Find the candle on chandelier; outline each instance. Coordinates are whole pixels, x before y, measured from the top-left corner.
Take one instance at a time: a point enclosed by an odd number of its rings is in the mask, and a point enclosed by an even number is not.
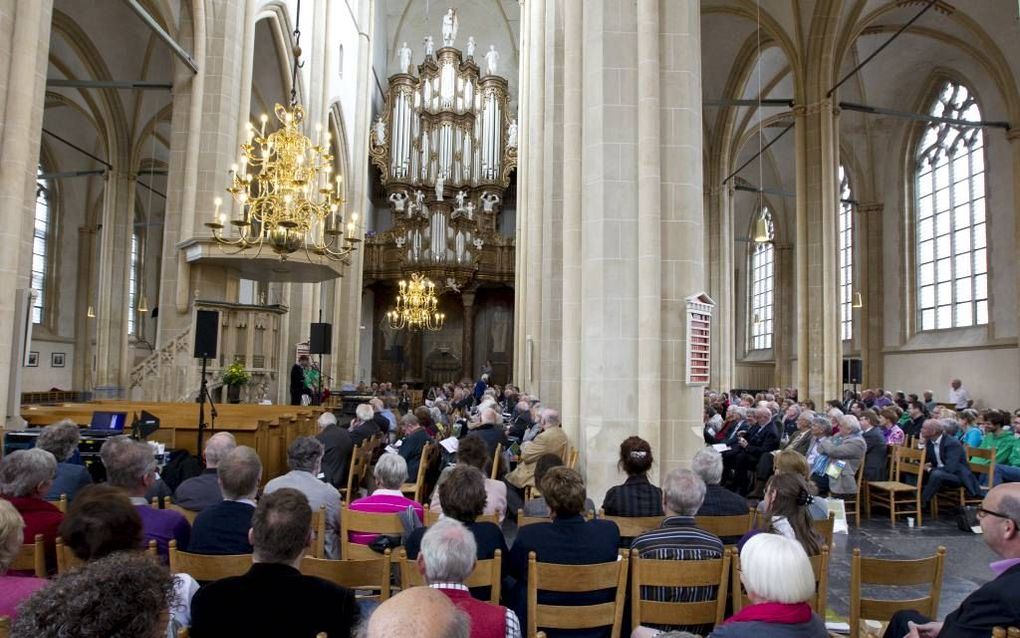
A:
[[[225,220],[220,214],[220,210],[222,205],[222,198],[216,197],[214,200],[215,209],[214,210],[213,221],[216,222],[217,221],[221,224],[223,224]]]
[[[268,118],[267,114],[263,113],[260,117],[261,127],[261,137],[265,138],[265,131],[266,125]]]

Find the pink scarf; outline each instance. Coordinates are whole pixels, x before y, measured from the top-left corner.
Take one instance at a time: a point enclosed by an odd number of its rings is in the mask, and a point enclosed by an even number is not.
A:
[[[740,611],[724,621],[724,624],[739,622],[761,622],[779,624],[798,624],[807,622],[811,619],[813,611],[808,603],[797,603],[789,604],[773,602],[763,602],[745,607]]]

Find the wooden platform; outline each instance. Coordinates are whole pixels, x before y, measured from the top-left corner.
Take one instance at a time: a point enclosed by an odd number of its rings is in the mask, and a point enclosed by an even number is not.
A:
[[[297,436],[317,434],[316,420],[324,409],[310,406],[226,404],[217,406],[218,415],[214,429],[206,427],[206,441],[214,432],[229,431],[234,435],[238,444],[253,447],[263,462],[263,482],[287,472],[286,449]],[[32,426],[43,426],[64,419],[70,419],[84,427],[89,424],[95,411],[127,412],[129,421],[144,410],[160,419],[160,430],[151,436],[150,440],[161,442],[174,449],[185,449],[197,455],[198,403],[156,403],[117,401],[96,401],[87,403],[72,403],[42,406],[23,406],[21,415]],[[206,406],[206,423],[211,423]]]

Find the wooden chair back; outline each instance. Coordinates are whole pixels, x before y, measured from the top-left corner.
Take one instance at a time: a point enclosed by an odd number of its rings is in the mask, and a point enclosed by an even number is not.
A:
[[[312,516],[311,526],[313,533],[312,555],[316,558],[322,559],[326,558],[325,553],[326,519],[326,508],[323,504],[317,511],[313,511]]]
[[[58,499],[49,502],[55,506],[59,509],[61,513],[66,514],[68,509],[68,499],[67,494],[61,493]]]
[[[823,539],[824,544],[832,548],[833,545],[833,540],[835,513],[830,512],[826,519],[814,520],[812,522],[812,527]]]
[[[433,510],[431,510],[429,504],[424,504],[424,523],[427,528],[435,524],[442,516],[442,512]],[[480,515],[476,518],[476,522],[490,522],[500,526],[499,516],[499,512],[492,514],[484,514]]]
[[[419,462],[417,475],[414,482],[404,483],[400,489],[406,496],[418,502],[423,502],[426,475],[429,467],[433,459],[437,452],[437,444],[431,441],[424,444]]]
[[[198,513],[197,511],[188,509],[175,504],[171,503],[169,497],[167,500],[166,509],[175,511],[183,515],[190,525],[193,525]]]
[[[523,509],[518,509],[517,523],[519,528],[528,525],[538,523],[545,523],[553,521],[550,517],[527,516],[523,514]]]
[[[252,554],[228,555],[209,555],[195,554],[178,550],[176,540],[171,540],[169,544],[169,564],[171,573],[187,573],[200,582],[209,582],[229,577],[242,575],[248,572],[252,564]]]
[[[628,570],[628,554],[621,552],[618,560],[607,563],[588,565],[564,565],[538,562],[534,552],[529,552],[527,594],[528,636],[535,635],[539,627],[555,629],[579,629],[611,626],[611,638],[619,638],[622,620]],[[567,592],[590,592],[615,588],[615,599],[611,602],[588,605],[562,606],[537,603],[538,591]]]
[[[502,443],[498,443],[494,453],[490,475],[491,480],[496,480],[499,475],[499,470],[503,449]]]
[[[501,550],[495,550],[493,558],[477,560],[474,568],[463,584],[471,588],[484,587],[490,587],[490,602],[498,605],[501,593],[501,581],[502,575],[501,568],[502,554]],[[412,587],[425,585],[425,580],[418,568],[416,560],[408,558],[405,549],[401,547],[399,557],[401,585],[404,589]]]
[[[968,464],[972,472],[980,479],[980,475],[985,475],[989,478],[982,484],[988,486],[992,485],[993,481],[995,466],[995,450],[991,448],[981,448],[968,446],[964,446],[968,460]],[[986,460],[986,463],[975,463],[974,458]]]
[[[893,481],[902,482],[904,474],[910,474],[915,476],[919,479],[923,476],[926,451],[925,447],[919,449],[912,445],[908,446],[898,446],[894,452],[894,470]],[[918,485],[920,489],[921,481],[918,479]]]
[[[613,522],[617,525],[621,537],[633,538],[639,536],[644,532],[660,528],[665,517],[663,516],[641,517],[633,517],[611,516],[605,514],[603,509],[599,509],[597,518]]]
[[[360,444],[353,447],[348,470],[347,486],[339,490],[343,499],[347,501],[351,501],[355,499],[355,491],[359,488],[364,477],[367,472],[367,463],[369,462],[370,456],[366,460],[367,439]]]
[[[0,638],[9,638],[11,633],[11,621],[10,617],[6,616],[0,616]]]
[[[830,558],[829,546],[823,545],[819,554],[809,557],[816,584],[816,595],[809,603],[815,612],[824,617],[827,606],[828,569]],[[740,580],[740,564],[739,553],[734,551],[731,563],[732,573],[731,579],[733,608],[734,612],[740,611],[743,607],[751,604]]]
[[[886,559],[862,557],[859,549],[854,549],[851,564],[850,618],[850,636],[858,636],[862,619],[888,621],[896,611],[912,609],[928,617],[936,618],[941,591],[946,550],[944,546],[939,546],[934,555],[918,559]],[[920,598],[906,599],[879,599],[863,597],[861,588],[865,585],[892,587],[929,585],[928,594]]]
[[[302,574],[318,577],[353,590],[371,590],[378,592],[364,598],[378,599],[380,603],[388,599],[391,593],[390,582],[392,559],[391,550],[387,549],[382,555],[376,553],[374,558],[355,560],[328,560],[306,555],[301,561],[300,570]]]
[[[55,544],[57,568],[57,573],[62,574],[81,566],[83,563],[63,541],[59,535],[55,540]],[[157,542],[154,540],[148,540],[145,552],[151,557],[155,558],[157,555]]]
[[[740,537],[750,531],[753,519],[752,512],[746,514],[722,516],[695,516],[695,523],[698,528],[708,532],[720,538],[731,537]]]
[[[183,627],[177,631],[176,638],[190,638],[190,631],[189,627]]]
[[[349,542],[350,531],[395,536],[403,536],[404,528],[397,514],[390,514],[368,513],[349,509],[346,504],[342,504],[340,517],[341,529],[341,555],[344,560],[377,558],[378,554],[366,545]]]
[[[571,469],[576,469],[579,457],[579,450],[571,446],[568,446],[567,458],[565,460],[565,465]]]
[[[12,571],[32,571],[37,578],[46,578],[45,546],[43,534],[36,534],[34,537],[34,542],[23,544],[8,569]]]
[[[722,558],[706,560],[672,560],[642,559],[637,550],[631,550],[631,626],[632,630],[643,624],[670,625],[698,625],[722,623],[725,614],[729,582],[732,550],[725,549]],[[641,598],[641,588],[646,586],[678,588],[718,586],[715,597],[697,602],[661,602]]]

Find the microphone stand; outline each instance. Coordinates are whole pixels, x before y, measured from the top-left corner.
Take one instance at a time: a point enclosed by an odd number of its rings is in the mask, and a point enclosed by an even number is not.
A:
[[[215,404],[209,391],[207,381],[207,358],[203,356],[202,361],[201,381],[198,401],[200,405],[199,410],[199,417],[197,439],[197,449],[200,454],[202,450],[204,434],[206,428],[205,415],[205,402],[209,401],[211,422],[209,426],[211,429],[215,429],[215,420],[218,415]]]

